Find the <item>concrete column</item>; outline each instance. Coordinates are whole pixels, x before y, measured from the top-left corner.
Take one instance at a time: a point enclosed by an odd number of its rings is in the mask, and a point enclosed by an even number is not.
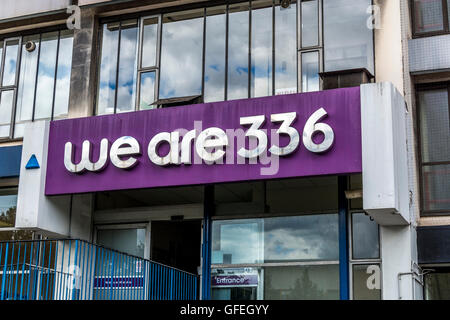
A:
[[[81,29],[74,31],[72,67],[70,90],[69,109],[69,118],[74,118],[92,116],[94,113],[94,101],[96,86],[97,60],[97,29],[98,23],[96,17],[96,8],[81,8]]]
[[[422,299],[422,287],[418,281],[421,277],[420,272],[417,268],[417,257],[416,234],[416,229],[411,225],[407,226],[380,226],[381,249],[382,267],[382,290],[383,300],[407,300]]]

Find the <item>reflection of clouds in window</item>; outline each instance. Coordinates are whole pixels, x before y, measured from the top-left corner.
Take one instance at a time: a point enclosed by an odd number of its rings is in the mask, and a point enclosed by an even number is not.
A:
[[[272,23],[270,23],[272,19],[272,7],[264,8],[252,10],[252,27],[251,60],[252,66],[251,73],[251,96],[256,97],[272,95]]]
[[[212,262],[217,264],[226,263],[238,264],[245,263],[260,263],[261,234],[260,227],[261,221],[249,220],[240,220],[242,221],[230,222],[224,222],[218,221],[214,223],[213,232],[217,233],[213,240],[213,253]]]
[[[65,35],[61,34],[58,57],[57,78],[55,92],[54,113],[53,117],[59,117],[67,114],[69,101],[70,83],[71,71],[72,57],[73,37],[68,34]]]
[[[297,63],[296,22],[296,5],[293,3],[289,9],[281,9],[279,6],[275,7],[275,90],[275,94],[286,92],[293,93],[297,92]]]
[[[221,15],[207,16],[206,21],[206,32],[205,55],[205,77],[204,81],[205,89],[204,87],[205,102],[220,101],[224,101],[225,75],[225,58],[226,16],[222,13]]]
[[[116,80],[118,45],[118,38],[119,34],[118,23],[113,24],[105,24],[103,27],[103,34],[101,59],[100,74],[99,90],[98,94],[97,113],[100,114],[113,113],[114,111]]]
[[[135,104],[136,75],[137,63],[137,37],[138,35],[137,20],[129,21],[122,22],[121,36],[120,41],[119,73],[118,76],[117,108],[116,112],[120,112],[133,111]]]
[[[319,51],[313,51],[311,52],[306,52],[301,54],[302,66],[302,92],[307,92],[318,91],[320,87],[319,76]]]
[[[53,98],[55,70],[56,66],[58,38],[58,32],[43,34],[41,40],[41,49],[39,61],[35,105],[35,119],[50,118],[51,116]]]
[[[155,72],[146,72],[148,73],[143,73],[141,74],[140,93],[140,103],[139,105],[141,110],[151,109],[155,107],[155,106],[150,105],[155,101],[154,94],[155,76]]]
[[[34,98],[37,67],[39,47],[40,46],[39,39],[39,35],[32,35],[34,36],[24,37],[23,40],[22,51],[21,64],[18,88],[16,112],[16,122],[31,120],[32,118]],[[25,46],[28,41],[33,41],[36,46],[35,50],[29,53],[25,48]]]
[[[159,94],[159,98],[166,98],[188,96],[201,94],[202,84],[202,71],[203,21],[202,17],[193,19],[170,22],[165,21],[163,24],[162,36],[161,67],[161,73]],[[167,21],[171,18],[167,16]]]
[[[372,30],[367,28],[366,21],[368,17],[366,10],[371,4],[371,0],[324,0],[324,37],[325,59],[325,71],[333,71],[366,67],[372,74],[374,73],[373,44]]]
[[[158,18],[154,17],[156,18],[151,18],[144,20],[143,25],[143,32],[142,55],[142,68],[156,66],[156,56],[157,40],[158,22]]]
[[[336,213],[319,215],[266,219],[264,226],[264,258],[265,262],[288,260],[336,260],[339,258],[338,243],[338,221]]]
[[[249,71],[248,61],[249,25],[249,11],[243,11],[233,12],[233,7],[230,6],[229,20],[228,45],[228,100],[244,98],[248,98],[248,73]],[[240,5],[239,10],[248,10],[248,5]]]
[[[3,70],[3,76],[2,85],[7,86],[14,85],[15,83],[18,49],[19,49],[18,40],[15,40],[6,42],[5,50],[5,54]]]

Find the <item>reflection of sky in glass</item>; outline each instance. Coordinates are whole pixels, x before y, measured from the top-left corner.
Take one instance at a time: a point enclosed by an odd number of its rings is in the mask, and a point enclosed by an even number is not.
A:
[[[302,47],[308,47],[318,45],[318,35],[319,31],[318,24],[318,1],[302,1],[301,5],[302,13],[301,11],[302,30],[301,37]]]
[[[11,120],[13,100],[14,95],[14,91],[10,90],[11,91],[5,91],[1,92],[0,99],[0,137],[8,137],[10,132],[10,126],[9,124]]]
[[[151,109],[155,108],[155,106],[150,104],[156,101],[155,100],[155,94],[154,90],[155,80],[155,72],[147,72],[141,74],[140,93],[140,110],[144,110]]]
[[[142,48],[142,67],[144,68],[149,67],[156,66],[156,56],[157,40],[158,22],[158,18],[151,18],[144,20],[143,38]]]
[[[18,40],[15,40],[6,42],[5,51],[5,56],[3,72],[3,78],[2,85],[7,86],[14,85],[15,81],[17,62],[17,58],[19,46],[18,45]]]
[[[217,221],[213,223],[213,244],[212,263],[215,264],[230,263],[234,264],[253,263],[260,263],[261,262],[261,220],[239,220],[235,221]]]
[[[39,40],[39,35],[31,35],[33,36],[24,37],[23,40],[20,72],[18,90],[16,112],[16,123],[22,121],[30,121],[32,118],[34,98],[37,67],[39,49],[40,45]],[[35,50],[29,53],[25,48],[27,41],[33,41],[36,46]]]
[[[67,115],[69,101],[70,81],[72,60],[73,38],[73,32],[70,30],[64,30],[60,32],[60,42],[58,50],[58,32],[53,32],[42,34],[42,43],[40,43],[40,34],[23,37],[22,42],[22,47],[20,71],[18,85],[16,112],[16,122],[14,133],[15,138],[23,136],[24,122],[32,120],[33,114],[33,105],[35,99],[35,119],[50,118],[52,114],[52,108],[54,102],[54,117],[62,117]],[[33,41],[36,46],[35,50],[28,52],[25,48],[27,41]],[[36,74],[38,71],[37,87],[35,93]],[[56,88],[55,85],[55,70],[56,72]],[[58,57],[56,56],[59,49]]]
[[[324,0],[324,27],[325,71],[333,71],[366,67],[373,75],[374,71],[373,42],[372,30],[367,28],[366,21],[368,17],[366,10],[371,4],[371,0]]]
[[[206,32],[205,55],[205,61],[204,98],[205,102],[222,101],[224,100],[225,78],[225,68],[226,18],[225,14],[217,15],[207,16],[206,21]]]
[[[54,117],[60,117],[68,114],[68,109],[70,86],[71,66],[72,60],[72,56],[73,38],[71,33],[67,32],[65,34],[61,33],[59,49],[57,72],[57,76],[54,107]]]
[[[339,256],[338,243],[338,218],[336,214],[323,214],[319,215],[312,215],[265,219],[264,228],[264,258],[265,262],[293,260],[338,260]]]
[[[302,92],[306,92],[319,91],[319,54],[317,50],[312,52],[302,53]]]
[[[118,72],[117,99],[117,105],[116,112],[120,112],[135,111],[135,102],[137,59],[137,51],[138,35],[137,20],[129,21],[122,22],[120,42],[119,73]]]
[[[352,237],[353,259],[360,259],[379,258],[379,246],[378,225],[375,221],[371,221],[369,216],[368,216],[363,213],[359,213],[355,214],[352,214],[352,230],[353,234]]]
[[[296,4],[292,3],[289,9],[283,9],[279,6],[275,7],[275,71],[275,95],[282,92],[297,93],[297,60],[296,23]]]
[[[264,8],[252,10],[252,24],[251,63],[251,97],[257,97],[272,95],[272,13],[272,7]]]
[[[319,215],[311,215],[287,217],[245,220],[223,221],[217,221],[213,223],[212,246],[213,250],[212,259],[214,264],[230,263],[229,257],[231,254],[231,263],[235,264],[242,263],[260,263],[262,252],[264,262],[298,261],[313,260],[324,260],[333,261],[339,259],[338,236],[338,214],[321,214]],[[264,233],[260,233],[263,227]]]
[[[118,23],[113,24],[107,24],[103,25],[103,30],[102,51],[101,56],[100,77],[98,98],[97,109],[97,113],[100,114],[113,113],[114,111],[116,80],[118,45],[118,38],[119,34]]]
[[[228,89],[227,96],[228,100],[244,98],[248,98],[248,73],[249,71],[248,60],[249,24],[249,12],[247,11],[229,12],[228,53]],[[241,5],[242,10],[248,10],[248,5]]]
[[[41,52],[39,60],[38,74],[35,103],[35,119],[49,118],[51,117],[53,97],[54,87],[54,81],[56,64],[57,54],[58,32],[54,32],[50,33],[42,34],[41,45]]]
[[[162,37],[161,66],[161,72],[159,94],[159,99],[197,95],[201,94],[202,84],[202,74],[203,18],[192,19],[163,23]]]

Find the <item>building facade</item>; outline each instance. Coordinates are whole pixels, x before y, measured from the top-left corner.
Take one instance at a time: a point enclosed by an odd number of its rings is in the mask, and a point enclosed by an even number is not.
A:
[[[199,299],[448,299],[450,251],[446,245],[450,210],[449,154],[450,150],[447,41],[449,4],[444,0],[321,0],[185,1],[127,0],[29,1],[15,0],[0,3],[0,237],[2,241],[38,239],[79,239],[198,275]],[[121,290],[123,262],[110,274],[116,294]],[[93,274],[95,284],[103,275]],[[2,243],[1,255],[8,253]],[[141,270],[137,260],[132,267]]]

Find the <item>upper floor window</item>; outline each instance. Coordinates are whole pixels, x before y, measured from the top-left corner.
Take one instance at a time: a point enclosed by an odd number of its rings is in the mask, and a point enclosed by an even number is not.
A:
[[[102,23],[102,41],[96,114],[105,114],[154,108],[165,105],[167,100],[176,98],[180,101],[199,101],[210,102],[320,90],[319,72],[347,69],[366,68],[373,73],[373,33],[366,25],[371,0],[313,0],[291,1],[289,6],[283,7],[280,0],[255,0],[246,2],[229,4],[138,18]],[[345,19],[335,18],[344,15]]]
[[[416,35],[427,34],[438,34],[446,32],[450,32],[449,27],[449,20],[450,0],[412,0],[412,12],[413,30]]]
[[[55,119],[65,117],[68,111],[70,80],[72,57],[72,31],[67,30],[63,31],[57,31],[5,39],[0,41],[0,139],[22,138],[25,122],[41,119]]]
[[[418,113],[420,137],[421,186],[422,202],[422,214],[429,215],[450,214],[450,118],[449,95],[450,85],[436,88],[423,90],[418,90]]]

